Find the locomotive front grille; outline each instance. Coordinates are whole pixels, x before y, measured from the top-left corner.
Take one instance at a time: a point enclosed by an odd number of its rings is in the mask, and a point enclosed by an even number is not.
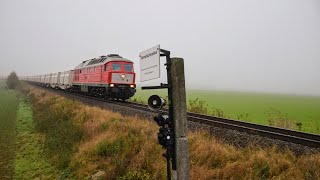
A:
[[[121,88],[128,88],[129,86],[130,85],[126,85],[118,84],[120,85],[116,85],[116,87]]]
[[[120,73],[112,73],[111,82],[117,84],[132,84],[134,81],[134,74]]]

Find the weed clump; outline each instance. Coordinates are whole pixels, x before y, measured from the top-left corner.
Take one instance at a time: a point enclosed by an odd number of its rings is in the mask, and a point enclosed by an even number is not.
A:
[[[108,142],[110,141],[106,140],[98,144],[97,149],[97,154],[100,156],[105,157],[109,156],[111,157],[116,154],[120,152],[120,151],[124,149],[124,145],[125,141],[123,138],[119,138],[121,139],[117,139],[113,142]]]
[[[191,112],[202,114],[207,114],[208,112],[208,105],[205,101],[201,100],[198,99],[200,98],[195,98],[197,99],[190,99],[188,105],[188,111]]]
[[[198,98],[194,99],[190,99],[188,102],[187,110],[190,112],[198,113],[201,114],[205,114],[217,117],[224,118],[230,118],[222,109],[218,108],[211,108],[211,110],[208,109],[210,108],[206,101],[202,100],[201,100]],[[245,114],[240,116],[241,118],[247,118],[248,114]],[[240,119],[242,120],[244,119]]]
[[[302,123],[300,122],[295,123],[292,119],[289,118],[287,114],[283,114],[280,110],[275,108],[271,108],[267,113],[269,126],[273,126],[287,129],[291,129],[296,130],[296,129],[301,130],[302,128]]]
[[[140,98],[138,98],[135,96],[133,97],[132,98],[131,96],[130,101],[137,103],[144,104],[148,103]]]
[[[121,180],[150,180],[154,179],[151,174],[147,172],[144,170],[140,171],[130,171],[124,175],[116,179]]]
[[[250,121],[249,118],[249,114],[247,113],[243,113],[235,115],[237,116],[237,120]]]
[[[105,131],[109,128],[109,124],[107,123],[101,123],[100,128],[101,131]]]
[[[227,116],[225,112],[221,109],[217,108],[213,108],[211,114],[213,116],[223,118],[227,118]]]

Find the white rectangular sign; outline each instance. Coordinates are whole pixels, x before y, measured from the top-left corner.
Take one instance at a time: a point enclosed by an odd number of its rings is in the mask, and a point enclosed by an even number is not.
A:
[[[149,49],[139,53],[140,61],[140,81],[142,82],[158,78],[160,78],[160,45],[158,45]]]

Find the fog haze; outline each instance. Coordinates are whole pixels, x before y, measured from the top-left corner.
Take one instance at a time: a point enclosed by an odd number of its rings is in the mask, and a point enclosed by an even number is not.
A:
[[[6,75],[14,70],[20,75],[35,75],[72,69],[82,61],[107,54],[116,53],[135,62],[135,69],[137,73],[137,84],[142,85],[139,80],[139,52],[159,44],[163,49],[170,50],[173,57],[182,57],[185,61],[186,83],[188,88],[282,93],[314,95],[320,95],[320,0],[279,0],[257,1],[252,0],[216,1],[171,1],[167,0],[157,1],[144,0],[138,1],[87,1],[81,0],[67,1],[57,0],[53,1],[43,0],[0,0],[0,7],[0,75]],[[161,81],[166,81],[163,67]],[[148,83],[155,84],[161,82],[156,80]]]

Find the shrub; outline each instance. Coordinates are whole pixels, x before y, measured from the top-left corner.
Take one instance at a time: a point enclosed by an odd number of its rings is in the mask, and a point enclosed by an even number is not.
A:
[[[295,124],[297,128],[297,130],[302,131],[302,123],[300,122],[296,122]]]
[[[11,72],[7,79],[6,83],[8,88],[11,89],[18,89],[16,88],[20,87],[20,83],[18,78],[15,72]]]
[[[287,129],[291,129],[295,130],[298,126],[298,129],[301,129],[302,128],[302,124],[296,123],[298,124],[293,123],[295,122],[289,118],[287,114],[283,114],[280,110],[275,108],[272,108],[266,113],[268,117],[268,122],[270,126],[273,126]]]
[[[209,113],[208,112],[208,104],[204,101],[198,99],[200,98],[195,98],[197,99],[190,99],[188,105],[188,111],[196,113],[205,114]]]
[[[243,113],[245,114],[237,114],[236,117],[237,115],[237,120],[249,121],[248,116],[249,118],[249,114],[247,113]]]
[[[217,108],[213,108],[212,111],[211,115],[216,117],[225,118],[226,118],[226,115],[222,109]]]

